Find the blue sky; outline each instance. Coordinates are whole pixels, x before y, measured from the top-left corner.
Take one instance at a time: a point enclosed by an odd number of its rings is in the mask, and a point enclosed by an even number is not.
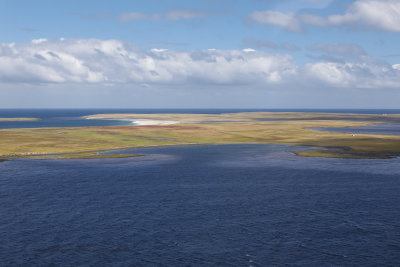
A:
[[[0,0],[0,107],[150,107],[172,107],[301,108],[400,108],[400,50],[400,0],[361,0],[353,1],[331,0],[249,0],[245,1],[217,0],[180,1],[175,0],[121,1],[54,1]]]

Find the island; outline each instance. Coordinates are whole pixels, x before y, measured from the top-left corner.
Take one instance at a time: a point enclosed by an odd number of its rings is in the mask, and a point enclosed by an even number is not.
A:
[[[27,158],[94,158],[117,157],[133,157],[139,155],[133,154],[114,154],[106,155],[100,153],[106,151],[158,146],[221,144],[259,143],[282,144],[305,147],[304,151],[293,152],[299,156],[354,158],[390,158],[400,155],[400,136],[369,134],[353,134],[338,132],[319,131],[314,128],[359,127],[374,124],[392,122],[400,122],[400,114],[357,114],[298,112],[245,112],[241,113],[205,114],[97,114],[84,117],[88,119],[108,119],[127,120],[131,121],[133,125],[121,126],[65,127],[49,128],[39,128],[7,129],[0,130],[0,159]]]

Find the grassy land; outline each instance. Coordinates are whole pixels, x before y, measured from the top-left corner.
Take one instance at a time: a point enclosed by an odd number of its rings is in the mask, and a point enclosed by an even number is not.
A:
[[[38,121],[42,119],[37,118],[0,118],[0,122],[5,122],[20,121]]]
[[[177,125],[153,126],[118,126],[96,127],[17,129],[0,130],[0,158],[7,158],[41,156],[49,154],[78,152],[83,153],[74,158],[85,158],[89,155],[94,156],[93,152],[115,149],[156,146],[194,144],[258,143],[270,143],[307,146],[321,148],[321,150],[296,152],[299,156],[308,156],[354,158],[383,158],[400,155],[400,136],[366,135],[360,135],[352,136],[351,134],[316,131],[307,128],[332,127],[355,127],[373,123],[400,120],[400,115],[368,115],[340,114],[275,112],[271,113],[254,112],[216,115],[192,114],[104,114],[89,117],[94,118],[152,119],[157,120],[179,121]],[[272,121],[259,121],[259,119],[272,119]]]
[[[131,157],[144,156],[140,154],[99,154],[96,152],[79,152],[77,153],[65,153],[57,154],[39,155],[35,155],[27,156],[27,158],[36,159],[95,159],[114,158],[129,158]]]
[[[87,119],[148,119],[159,120],[178,121],[182,123],[196,123],[223,122],[253,122],[260,119],[281,120],[327,120],[334,121],[338,120],[359,121],[376,121],[381,122],[400,121],[400,114],[381,115],[369,114],[364,114],[322,113],[292,112],[244,112],[242,113],[207,114],[99,114],[86,116]]]

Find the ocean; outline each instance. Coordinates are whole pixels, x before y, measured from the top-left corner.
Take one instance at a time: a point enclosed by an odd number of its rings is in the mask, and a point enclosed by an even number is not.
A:
[[[297,157],[292,152],[304,148],[269,144],[241,144],[233,145],[182,146],[133,149],[123,152],[144,154],[140,157],[116,159],[56,160],[40,160],[18,159],[0,163],[0,266],[253,266],[281,265],[300,266],[400,266],[400,158],[386,159],[348,159]],[[74,117],[106,112],[78,111],[47,111],[47,116],[38,111],[5,112],[12,117],[39,117],[43,118]],[[0,114],[4,117],[4,109]]]

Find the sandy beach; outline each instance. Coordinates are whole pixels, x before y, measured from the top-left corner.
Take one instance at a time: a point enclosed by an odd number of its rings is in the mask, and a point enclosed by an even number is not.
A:
[[[138,119],[134,120],[128,120],[132,122],[132,124],[137,125],[143,126],[146,125],[168,125],[177,124],[180,122],[176,121],[165,121],[157,120],[141,119]]]
[[[134,125],[142,126],[151,125],[170,125],[177,124],[180,122],[178,121],[167,121],[161,120],[143,119],[128,119],[114,118],[96,117],[94,118],[90,117],[86,117],[86,119],[96,119],[113,120],[128,121],[132,123]]]

